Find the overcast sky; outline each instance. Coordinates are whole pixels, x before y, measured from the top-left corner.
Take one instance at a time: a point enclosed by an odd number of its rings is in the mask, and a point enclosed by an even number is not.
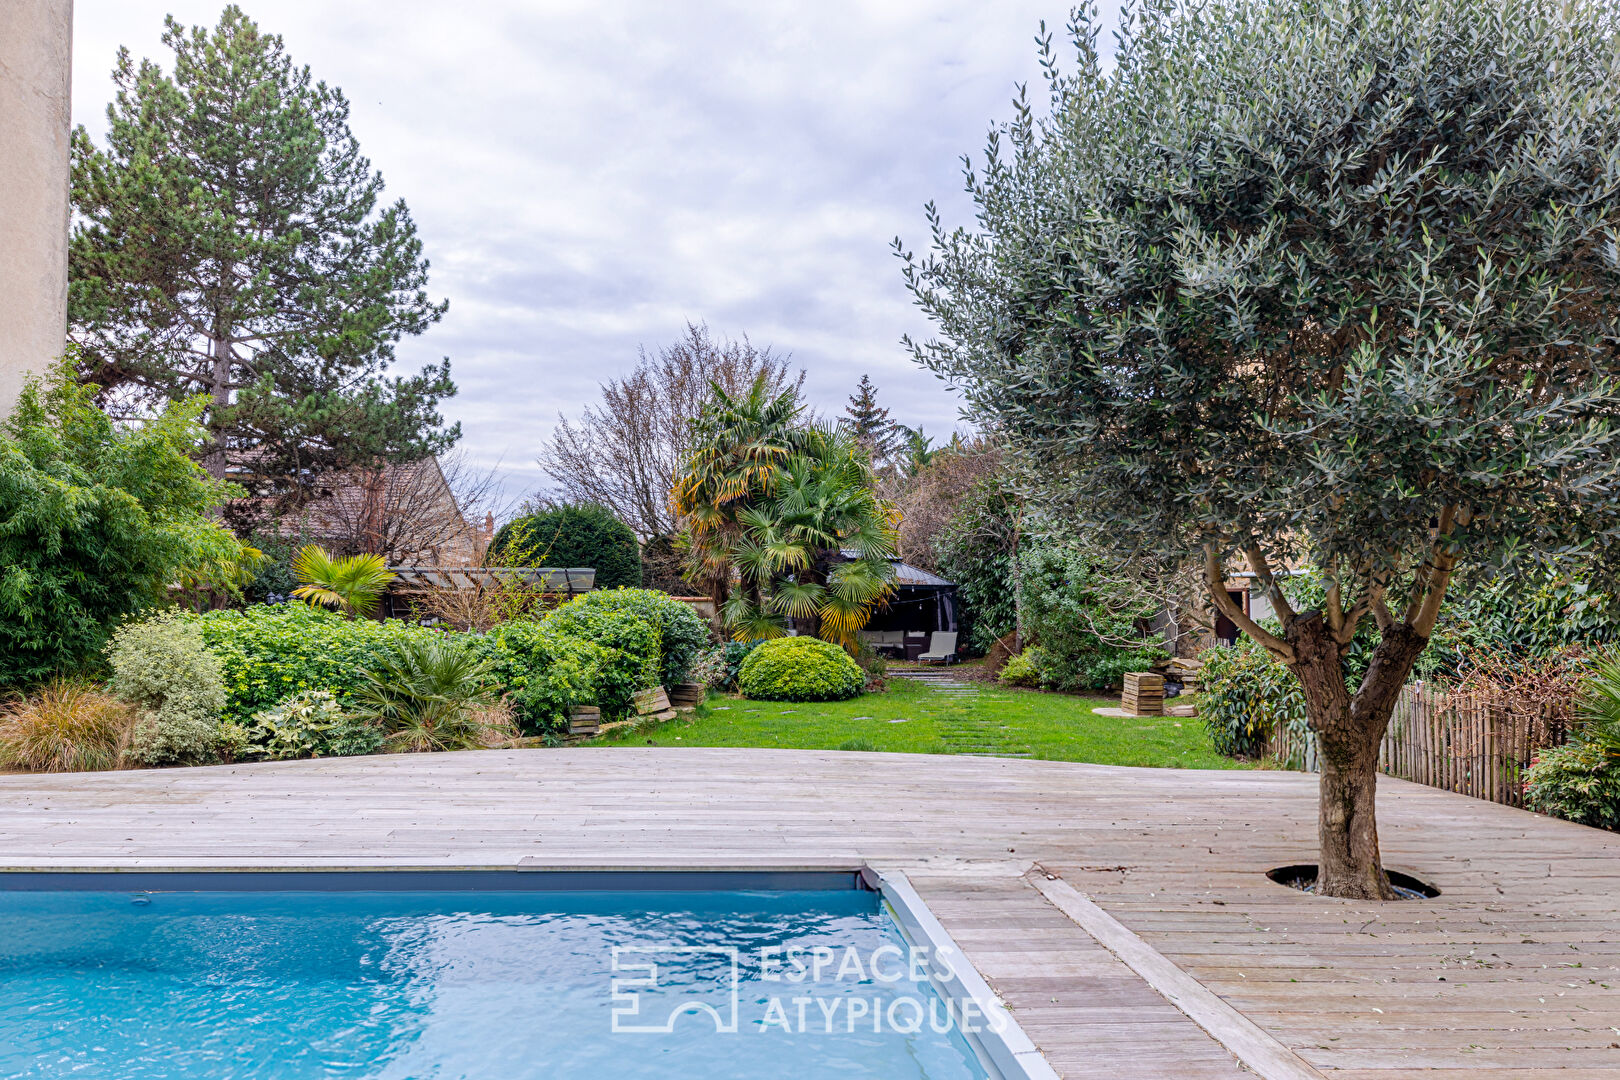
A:
[[[451,301],[440,325],[399,348],[405,367],[448,356],[461,391],[445,411],[463,424],[466,451],[488,466],[500,460],[509,492],[521,495],[544,483],[533,460],[560,412],[572,416],[596,396],[598,383],[630,368],[641,343],[652,349],[679,336],[687,319],[793,354],[816,409],[838,411],[861,374],[870,373],[894,418],[944,434],[957,424],[957,399],[902,351],[899,337],[929,331],[907,296],[888,244],[897,233],[915,247],[926,241],[921,204],[934,198],[956,222],[970,217],[957,158],[980,152],[990,123],[1008,118],[1016,83],[1039,80],[1033,41],[1042,17],[1060,29],[1068,4],[1038,0],[567,2],[563,0],[241,0],[263,29],[283,35],[290,57],[349,96],[352,128],[394,197],[408,202],[432,264],[430,291]],[[160,39],[164,14],[213,26],[223,5],[203,0],[75,0],[74,117],[101,137],[117,47],[170,64]]]

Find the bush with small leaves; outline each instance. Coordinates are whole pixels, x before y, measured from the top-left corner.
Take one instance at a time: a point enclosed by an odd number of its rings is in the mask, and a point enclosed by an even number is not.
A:
[[[208,649],[198,629],[188,621],[168,612],[122,628],[114,634],[106,652],[113,672],[110,686],[115,695],[140,710],[127,758],[144,765],[205,764],[220,760],[221,721],[226,705],[225,680],[220,662]]]
[[[1045,662],[1045,655],[1039,647],[1031,646],[1009,659],[998,676],[999,681],[1007,685],[1031,688],[1039,687],[1042,683],[1042,678]]]
[[[307,691],[288,698],[269,709],[256,713],[247,731],[248,741],[239,753],[270,760],[363,755],[375,752],[383,743],[383,732],[378,724],[345,711],[329,691]]]
[[[597,680],[597,703],[606,717],[624,716],[631,711],[634,692],[659,685],[663,669],[659,629],[635,610],[591,599],[597,594],[587,594],[563,605],[548,614],[541,624],[552,634],[594,644],[605,651],[605,658]]]
[[[361,673],[390,648],[404,641],[432,638],[440,632],[397,620],[383,622],[347,618],[339,613],[299,603],[254,605],[239,611],[221,610],[184,618],[194,624],[226,673],[227,718],[248,726],[254,715],[306,690],[328,690],[347,708],[364,682]]]
[[[738,685],[744,696],[757,700],[799,701],[822,701],[848,699],[859,695],[865,686],[865,674],[843,649],[817,638],[800,636],[766,639],[751,651],[740,667]]]
[[[1526,806],[1535,811],[1582,824],[1620,832],[1620,758],[1608,753],[1596,742],[1578,741],[1542,752],[1527,772],[1524,791]]]
[[[480,655],[491,661],[491,677],[504,689],[519,732],[531,736],[559,734],[567,729],[567,710],[572,706],[597,703],[603,694],[603,673],[623,664],[623,654],[552,630],[537,620],[521,619],[500,625],[473,640]]]

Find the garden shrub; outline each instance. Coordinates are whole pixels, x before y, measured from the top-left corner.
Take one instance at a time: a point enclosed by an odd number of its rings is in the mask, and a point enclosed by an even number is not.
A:
[[[590,567],[596,571],[596,587],[600,590],[643,585],[640,549],[633,531],[601,504],[586,503],[548,508],[516,518],[498,529],[490,545],[490,565],[562,567]]]
[[[756,639],[742,642],[728,641],[709,649],[701,655],[689,679],[701,683],[710,689],[724,691],[736,691],[740,666],[746,658],[764,639]]]
[[[246,732],[246,740],[238,753],[270,760],[363,755],[375,752],[383,744],[383,732],[377,724],[345,711],[329,690],[304,691],[256,714]]]
[[[1211,648],[1202,653],[1198,710],[1208,729],[1214,749],[1222,755],[1259,758],[1265,755],[1271,734],[1282,723],[1300,732],[1306,730],[1305,702],[1296,677],[1281,663],[1275,660],[1258,645],[1247,641],[1242,645]]]
[[[593,614],[601,612],[621,612],[637,616],[651,625],[658,634],[659,678],[666,687],[688,681],[693,667],[702,651],[710,645],[710,626],[692,607],[656,590],[620,588],[588,593],[567,602],[552,612],[547,619],[555,630],[620,648],[624,646],[601,640],[580,629]]]
[[[798,701],[840,700],[857,696],[865,686],[865,674],[843,649],[817,638],[801,636],[768,639],[758,644],[741,663],[738,679],[739,688],[746,697],[757,700]]]
[[[405,638],[384,649],[362,673],[363,684],[353,697],[357,716],[382,725],[389,748],[409,752],[422,752],[473,749],[485,745],[492,734],[487,712],[500,693],[493,677],[493,663],[482,654],[475,641],[437,633],[427,638]]]
[[[241,544],[217,522],[214,512],[233,489],[210,478],[190,456],[208,437],[197,421],[203,403],[174,404],[139,424],[118,423],[93,404],[94,389],[74,383],[69,361],[44,379],[29,378],[9,417],[0,422],[0,610],[0,686],[23,686],[95,663],[116,623],[166,599],[169,587],[211,579],[227,589],[248,558]]]
[[[0,766],[45,772],[106,770],[116,768],[135,715],[128,705],[86,683],[59,680],[49,683],[31,696],[19,698],[0,712]]]
[[[507,693],[514,721],[523,735],[535,736],[561,733],[567,726],[567,709],[574,705],[597,704],[603,693],[604,673],[617,664],[623,667],[623,654],[574,637],[552,631],[536,620],[525,619],[499,625],[477,639],[479,652],[491,662],[491,676]]]
[[[240,611],[213,611],[190,617],[226,673],[227,718],[248,726],[255,714],[303,691],[324,690],[333,693],[341,707],[348,707],[365,681],[360,673],[392,647],[404,641],[429,639],[441,635],[438,631],[395,620],[383,622],[351,619],[331,611],[293,603],[276,605],[254,605]]]
[[[591,643],[605,651],[596,682],[596,703],[606,716],[622,716],[631,711],[633,695],[638,691],[659,685],[662,669],[658,630],[651,622],[632,611],[601,603],[585,603],[593,594],[586,594],[559,607],[545,617],[541,625],[552,634]]]
[[[107,651],[113,674],[110,684],[115,695],[140,709],[127,757],[145,765],[204,764],[221,760],[221,724],[228,700],[221,662],[211,653],[194,622],[168,612],[125,627],[113,635]]]
[[[999,681],[1008,685],[1033,688],[1041,685],[1046,660],[1042,651],[1038,646],[1031,646],[1009,659],[998,676]]]
[[[1620,758],[1610,754],[1596,741],[1576,741],[1559,747],[1542,751],[1527,772],[1524,791],[1526,806],[1535,811],[1598,828],[1620,831]]]
[[[1143,633],[1142,627],[1158,613],[1153,605],[1133,595],[1129,586],[1109,578],[1097,558],[1070,544],[1047,542],[1032,546],[1017,557],[1022,580],[1024,632],[1041,646],[1040,685],[1047,689],[1065,691],[1104,689],[1120,686],[1124,673],[1148,670],[1169,655]]]

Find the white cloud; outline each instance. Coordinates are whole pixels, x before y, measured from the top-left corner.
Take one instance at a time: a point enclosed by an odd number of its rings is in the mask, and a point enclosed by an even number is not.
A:
[[[520,491],[540,481],[531,460],[556,418],[595,398],[597,383],[629,368],[638,349],[674,339],[687,319],[788,352],[809,371],[807,386],[816,409],[837,412],[862,373],[870,373],[896,418],[944,433],[956,422],[956,400],[902,351],[899,337],[929,331],[906,294],[888,244],[897,233],[915,244],[925,239],[921,205],[933,198],[956,220],[969,219],[957,159],[980,150],[989,124],[1008,117],[1015,83],[1039,78],[1032,41],[1040,18],[1061,25],[1068,8],[1048,0],[686,3],[363,0],[246,0],[243,6],[268,31],[283,34],[290,55],[351,98],[353,129],[394,196],[409,203],[433,264],[432,290],[452,301],[444,322],[399,350],[406,366],[450,356],[462,392],[447,405],[475,459],[502,465]],[[189,0],[75,0],[74,117],[100,135],[116,47],[167,62],[159,38],[166,11],[188,24],[217,22],[220,5]]]

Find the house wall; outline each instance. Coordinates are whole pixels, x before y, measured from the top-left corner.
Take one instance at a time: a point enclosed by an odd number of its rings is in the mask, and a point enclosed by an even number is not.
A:
[[[28,374],[43,372],[63,352],[66,324],[72,0],[0,0],[0,417],[9,413]]]

